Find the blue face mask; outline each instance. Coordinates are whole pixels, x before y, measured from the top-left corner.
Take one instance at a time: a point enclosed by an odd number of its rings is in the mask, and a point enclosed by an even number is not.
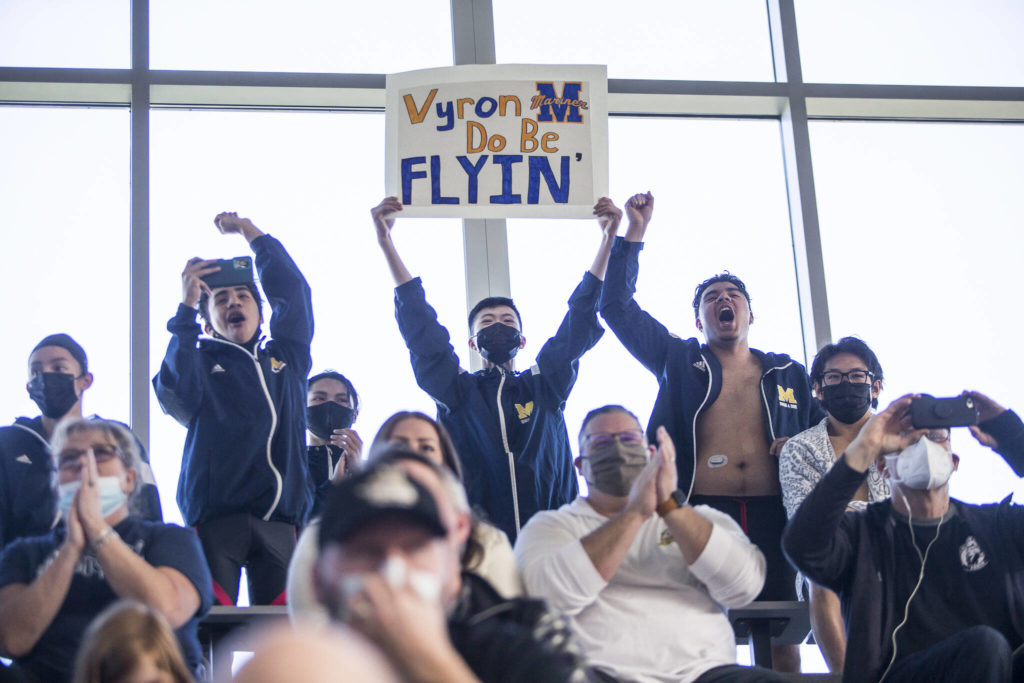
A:
[[[127,495],[121,488],[121,481],[119,477],[113,476],[102,476],[97,478],[97,484],[99,491],[101,513],[105,518],[126,503]],[[82,482],[78,480],[59,485],[58,494],[58,508],[62,516],[66,519]]]

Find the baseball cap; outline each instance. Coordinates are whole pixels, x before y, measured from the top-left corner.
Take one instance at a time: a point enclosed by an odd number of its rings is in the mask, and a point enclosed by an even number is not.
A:
[[[389,463],[368,468],[347,478],[329,490],[320,527],[318,543],[321,550],[330,543],[343,543],[357,532],[385,516],[394,517],[399,516],[425,528],[436,537],[447,536],[447,530],[441,520],[435,499],[428,489],[400,469]]]

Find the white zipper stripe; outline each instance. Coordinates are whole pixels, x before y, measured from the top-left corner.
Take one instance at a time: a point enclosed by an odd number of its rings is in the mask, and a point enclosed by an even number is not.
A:
[[[693,468],[687,499],[692,496],[696,476],[697,462],[697,419],[707,402],[710,395],[713,382],[712,366],[701,351],[702,361],[707,369],[708,379],[708,383],[705,397],[695,413],[692,426],[692,437],[693,447],[692,451],[693,463]]]
[[[512,490],[513,506],[515,525],[517,536],[520,530],[520,515],[519,510],[516,477],[516,473],[513,454],[509,447],[506,431],[504,413],[501,400],[502,390],[506,375],[502,369],[497,394],[497,404],[501,434],[504,448],[508,458],[510,475]]]
[[[272,461],[272,441],[277,425],[277,414],[263,373],[258,361],[258,348],[252,353],[240,345],[224,340],[212,338],[206,340],[225,344],[235,347],[244,352],[254,363],[265,396],[271,413],[271,424],[266,443],[266,455],[268,464],[275,477],[276,485],[276,493],[272,505],[262,518],[265,521],[269,521],[270,517],[275,510],[281,498],[283,490],[283,480],[280,472],[274,465]]]
[[[49,443],[41,436],[33,430],[20,424],[14,423],[12,426],[19,428],[27,432],[40,441],[41,441],[49,452],[50,447]]]
[[[793,364],[793,361],[790,362],[782,366],[773,367],[762,374],[760,385],[760,389],[766,416],[768,421],[770,440],[773,443],[776,439],[769,403],[764,391],[764,380],[772,371],[784,369]]]

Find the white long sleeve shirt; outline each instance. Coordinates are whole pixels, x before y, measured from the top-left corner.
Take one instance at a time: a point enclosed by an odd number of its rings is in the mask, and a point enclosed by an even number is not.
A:
[[[687,565],[665,522],[654,515],[643,523],[622,564],[609,582],[603,579],[582,546],[581,539],[609,520],[595,511],[583,497],[556,510],[537,513],[522,530],[514,548],[528,593],[543,598],[570,617],[588,662],[616,676],[641,683],[691,681],[713,667],[736,663],[735,637],[723,608],[748,605],[759,593],[765,580],[765,559],[730,516],[704,505],[693,508],[714,526],[705,549],[692,565]]]

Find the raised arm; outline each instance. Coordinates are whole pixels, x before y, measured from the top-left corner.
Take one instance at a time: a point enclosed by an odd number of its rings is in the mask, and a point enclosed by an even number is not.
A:
[[[395,221],[394,217],[397,212],[402,210],[402,205],[398,198],[391,196],[383,199],[371,212],[377,234],[378,242],[393,278],[396,286],[403,285],[413,279],[399,255],[391,238],[391,230]]]
[[[628,226],[625,240],[631,242],[642,242],[653,213],[654,199],[651,192],[634,194],[626,203],[626,209],[628,221]]]
[[[385,197],[371,212],[379,243],[395,282],[395,313],[400,332],[410,352],[410,360],[418,385],[436,401],[450,409],[454,408],[460,399],[456,380],[462,371],[448,332],[437,320],[436,311],[427,303],[420,278],[413,278],[399,256],[391,238],[391,230],[395,223],[394,214],[403,209],[397,197]]]
[[[616,207],[610,198],[602,197],[595,205],[593,213],[597,218],[602,234],[602,239],[597,254],[589,272],[600,280],[604,280],[612,247],[622,218],[622,211]]]
[[[197,343],[201,328],[196,320],[198,302],[202,293],[211,294],[202,277],[218,270],[215,261],[195,257],[188,260],[182,274],[182,300],[174,317],[168,322],[167,329],[172,335],[159,372],[153,379],[154,390],[162,409],[183,425],[188,425],[198,410],[202,400],[203,385]]]
[[[594,212],[601,230],[601,243],[592,265],[569,299],[569,309],[555,335],[544,344],[537,356],[537,367],[543,380],[552,393],[555,402],[561,407],[567,399],[576,380],[579,358],[596,344],[604,332],[597,318],[597,311],[601,290],[601,281],[607,269],[609,256],[621,218],[621,211],[607,198],[601,198],[595,206]]]
[[[672,336],[667,329],[639,306],[634,299],[639,267],[639,252],[643,247],[642,240],[653,211],[653,196],[649,193],[635,195],[625,204],[629,225],[624,239],[615,239],[610,255],[600,303],[601,316],[628,351],[649,370],[657,376],[663,374],[670,340]]]
[[[308,369],[311,364],[309,349],[313,335],[314,327],[311,293],[308,283],[293,260],[278,240],[264,233],[247,218],[240,218],[235,212],[223,212],[213,220],[221,234],[239,234],[247,241],[255,256],[255,266],[272,312],[269,326],[271,339],[289,346],[295,361]]]
[[[979,409],[979,425],[969,427],[972,434],[981,444],[994,450],[1002,456],[1018,476],[1024,477],[1024,423],[1014,411],[1005,408],[987,396],[976,391],[965,391],[963,395],[970,395],[976,402]]]

